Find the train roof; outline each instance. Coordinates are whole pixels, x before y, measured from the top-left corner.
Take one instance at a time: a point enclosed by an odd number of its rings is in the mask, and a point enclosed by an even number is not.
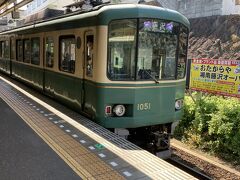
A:
[[[136,18],[153,18],[164,19],[181,23],[185,25],[185,26],[189,28],[190,24],[186,17],[176,11],[154,6],[138,4],[116,4],[114,5],[110,4],[108,5],[101,5],[94,8],[88,11],[81,11],[75,12],[54,18],[36,22],[13,29],[5,31],[0,33],[2,35],[14,33],[18,34],[33,33],[60,30],[83,27],[101,25],[107,25],[113,20],[119,19]]]

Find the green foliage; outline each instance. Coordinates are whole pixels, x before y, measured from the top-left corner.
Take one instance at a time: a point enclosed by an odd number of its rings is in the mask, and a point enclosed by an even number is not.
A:
[[[227,156],[231,155],[232,158],[240,159],[240,103],[239,99],[233,98],[227,98],[216,96],[203,96],[199,93],[192,95],[196,102],[194,102],[190,96],[185,96],[184,106],[184,115],[182,119],[176,129],[174,135],[179,139],[186,141],[191,144],[199,148],[209,152],[214,153],[222,157],[227,159]]]
[[[193,101],[191,97],[189,96],[185,96],[184,102],[184,106],[183,111],[184,111],[184,115],[182,119],[179,123],[177,127],[174,132],[176,137],[180,137],[184,136],[185,133],[190,126],[191,128],[192,123],[192,119],[193,120],[195,116],[195,112],[196,106]]]

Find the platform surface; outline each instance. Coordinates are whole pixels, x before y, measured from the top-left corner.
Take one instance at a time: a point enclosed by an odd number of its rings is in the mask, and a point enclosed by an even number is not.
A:
[[[0,118],[3,122],[4,126],[0,126],[2,130],[0,145],[6,146],[0,149],[0,159],[4,163],[0,163],[0,169],[2,165],[6,177],[17,168],[22,174],[18,175],[28,179],[38,179],[37,174],[44,175],[53,174],[48,177],[39,179],[133,179],[178,179],[176,180],[196,179],[191,176],[153,155],[109,131],[80,115],[71,111],[68,115],[61,113],[69,110],[57,109],[53,107],[3,78],[0,76],[0,98],[2,98],[0,106],[2,112],[8,114],[5,119]],[[28,178],[28,171],[34,173],[30,176],[35,178]],[[22,164],[15,167],[20,160],[23,160]],[[9,162],[9,168],[6,169],[5,162]],[[19,128],[18,132],[13,135],[12,134]],[[6,158],[2,160],[2,153]],[[9,149],[16,150],[10,153]],[[58,172],[61,178],[57,178]]]
[[[53,151],[23,120],[0,98],[0,139],[0,179],[8,180],[19,179],[17,180],[36,179],[53,179],[64,180],[69,179],[74,180],[78,180],[79,176]]]

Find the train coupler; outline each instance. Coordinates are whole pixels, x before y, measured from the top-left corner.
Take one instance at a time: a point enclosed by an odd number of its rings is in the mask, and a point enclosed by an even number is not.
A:
[[[158,156],[162,158],[166,158],[167,155],[169,157],[171,153],[170,150],[170,134],[166,133],[154,132],[152,132],[150,136],[150,140],[147,146],[149,151]]]

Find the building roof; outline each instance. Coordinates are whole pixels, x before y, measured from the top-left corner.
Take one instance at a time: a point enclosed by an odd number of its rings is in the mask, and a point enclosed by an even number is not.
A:
[[[0,0],[0,17],[5,16],[7,14],[11,13],[11,12],[16,10],[25,5],[31,2],[32,1],[34,0],[22,0],[21,2],[17,3],[16,4],[16,0]]]

